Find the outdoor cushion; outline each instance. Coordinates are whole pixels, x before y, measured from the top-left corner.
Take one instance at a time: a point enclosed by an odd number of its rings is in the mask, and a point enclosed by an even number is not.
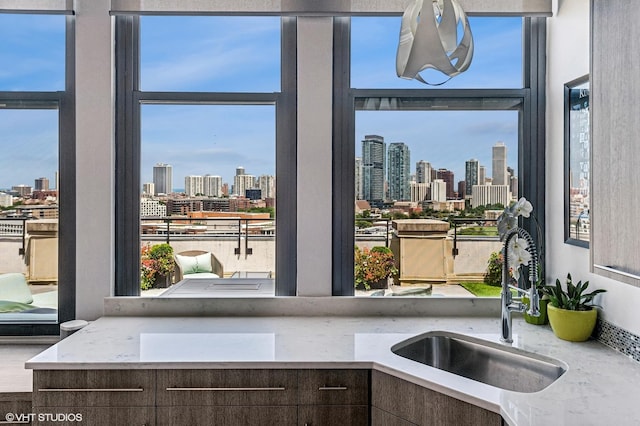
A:
[[[17,302],[21,303],[30,304],[34,301],[30,290],[28,286],[24,275],[20,273],[8,273],[0,275],[0,300]]]
[[[176,260],[179,264],[182,271],[183,275],[199,273],[212,273],[211,255],[212,254],[208,252],[197,256],[185,256],[177,254],[175,256]]]

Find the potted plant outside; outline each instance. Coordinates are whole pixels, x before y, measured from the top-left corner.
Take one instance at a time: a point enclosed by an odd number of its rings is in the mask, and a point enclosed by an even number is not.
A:
[[[356,288],[366,290],[387,288],[388,284],[388,278],[395,275],[398,272],[394,262],[394,256],[392,251],[387,247],[377,246],[370,249],[366,248],[360,249],[359,247],[355,247],[354,269],[354,280]]]
[[[567,290],[563,290],[560,280],[557,278],[555,286],[544,286],[544,292],[549,297],[548,314],[550,323],[555,335],[561,339],[576,342],[586,341],[591,335],[595,326],[597,318],[597,311],[594,307],[593,300],[596,295],[607,291],[603,289],[598,289],[586,294],[585,291],[590,283],[587,280],[584,284],[580,281],[574,285],[572,279],[571,274],[568,274],[566,281]]]
[[[152,288],[168,288],[171,284],[171,276],[175,269],[175,263],[173,257],[173,248],[167,243],[152,245],[148,244],[144,245],[141,250],[141,266],[140,270],[141,276],[141,289],[146,290]]]

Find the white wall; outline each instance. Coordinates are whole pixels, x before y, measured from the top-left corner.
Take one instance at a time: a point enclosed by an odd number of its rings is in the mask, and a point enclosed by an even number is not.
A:
[[[590,2],[583,0],[564,0],[557,2],[560,6],[553,18],[548,19],[547,94],[547,108],[546,117],[547,131],[546,176],[547,203],[546,210],[547,229],[546,238],[547,245],[546,262],[547,266],[546,277],[548,281],[566,277],[567,273],[571,273],[574,280],[588,280],[592,288],[604,288],[609,291],[601,296],[598,302],[603,308],[602,317],[606,320],[635,334],[640,334],[640,311],[635,307],[640,306],[640,289],[590,273],[589,250],[564,243],[564,200],[563,196],[564,174],[564,116],[563,105],[564,101],[563,84],[589,73],[589,16]]]

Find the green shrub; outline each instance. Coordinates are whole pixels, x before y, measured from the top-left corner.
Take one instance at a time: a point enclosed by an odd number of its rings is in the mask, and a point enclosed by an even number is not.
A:
[[[492,252],[489,258],[487,270],[484,277],[484,282],[489,285],[494,286],[502,286],[502,271],[503,257],[501,252]]]

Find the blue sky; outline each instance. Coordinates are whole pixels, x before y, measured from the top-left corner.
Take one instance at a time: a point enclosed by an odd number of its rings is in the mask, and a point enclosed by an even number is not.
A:
[[[162,91],[216,91],[279,92],[280,21],[273,17],[142,17],[142,89]],[[153,165],[158,162],[172,163],[174,170],[174,188],[181,188],[186,174],[221,175],[226,182],[231,180],[237,166],[243,166],[250,175],[275,174],[275,107],[269,106],[142,106],[142,151],[141,178],[143,182],[151,181]],[[405,142],[410,146],[412,163],[421,160],[430,161],[434,167],[444,167],[455,171],[457,181],[463,179],[464,161],[474,157],[491,169],[491,146],[497,141],[504,141],[508,147],[510,167],[516,166],[518,125],[516,112],[473,112],[358,112],[356,118],[356,155],[360,150],[360,142],[365,134],[380,134],[389,142]],[[0,15],[0,63],[11,64],[0,68],[0,90],[62,90],[64,78],[64,16]],[[53,182],[57,159],[57,124],[54,111],[32,111],[0,110],[0,188],[21,184],[32,185],[35,177],[46,176]],[[517,18],[502,19],[470,18],[476,48],[473,61],[468,71],[446,83],[440,88],[479,87],[521,87],[521,20]],[[352,19],[352,86],[358,88],[425,88],[420,82],[403,80],[395,77],[395,60],[400,18],[379,18],[364,17]]]

